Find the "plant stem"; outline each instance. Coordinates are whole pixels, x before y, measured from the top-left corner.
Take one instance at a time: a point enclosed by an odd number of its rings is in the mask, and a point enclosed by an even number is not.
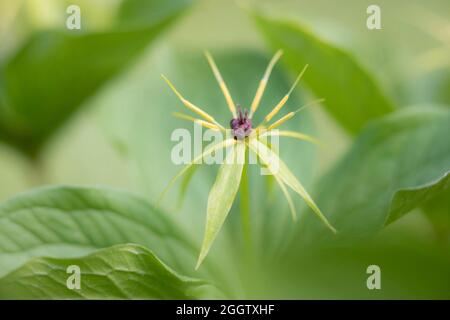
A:
[[[248,165],[249,164],[245,163],[243,169],[241,181],[240,192],[240,205],[241,219],[243,234],[244,244],[245,250],[248,256],[250,255],[251,251],[251,234],[250,211],[249,191],[248,178]]]

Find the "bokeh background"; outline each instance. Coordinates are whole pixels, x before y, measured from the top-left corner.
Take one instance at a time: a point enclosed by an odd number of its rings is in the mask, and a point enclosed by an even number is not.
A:
[[[111,186],[129,190],[153,202],[167,182],[179,168],[170,163],[170,131],[190,124],[172,118],[171,113],[181,106],[159,77],[165,73],[187,97],[213,113],[224,123],[228,122],[225,104],[202,55],[205,49],[212,52],[229,84],[231,92],[242,105],[249,105],[264,68],[274,52],[248,13],[249,8],[255,8],[274,18],[288,19],[304,27],[319,38],[348,52],[365,68],[396,108],[447,108],[450,104],[450,3],[444,0],[420,1],[375,1],[382,9],[382,30],[368,30],[366,8],[374,1],[350,0],[335,2],[318,0],[244,1],[211,0],[195,1],[170,1],[170,5],[161,5],[162,1],[78,0],[0,0],[0,61],[3,67],[12,61],[31,37],[40,32],[65,32],[66,9],[71,3],[81,6],[82,22],[81,34],[129,30],[160,22],[175,12],[167,26],[153,38],[139,35],[113,39],[98,48],[71,66],[65,61],[51,60],[45,77],[36,78],[33,69],[16,69],[23,73],[16,94],[22,105],[39,105],[40,96],[23,96],[22,88],[33,88],[29,92],[48,92],[56,109],[41,110],[30,106],[28,121],[40,121],[38,151],[32,146],[33,132],[11,141],[6,133],[0,146],[0,200],[4,201],[21,192],[43,185]],[[420,208],[416,208],[369,239],[358,237],[348,239],[343,243],[317,248],[305,245],[290,222],[287,207],[278,191],[268,191],[255,181],[251,191],[255,254],[259,263],[240,263],[248,254],[242,246],[238,208],[233,208],[225,230],[210,255],[232,271],[225,272],[231,297],[286,298],[450,298],[450,270],[448,192],[443,192],[426,206],[439,217],[431,220]],[[322,176],[331,170],[356,140],[321,106],[306,109],[291,127],[317,136],[327,147],[320,148],[293,141],[282,142],[281,150],[291,168],[309,188],[314,188]],[[162,206],[193,236],[198,245],[202,234],[208,190],[214,179],[214,168],[204,168],[194,178],[186,193],[183,205],[175,206],[178,196],[176,190]],[[283,63],[275,69],[260,111],[263,115],[288,89],[297,73]],[[59,113],[57,101],[73,101],[74,106],[62,119],[54,130],[46,131],[46,122],[39,119],[48,112]],[[369,291],[366,287],[366,267],[371,264],[380,265],[383,271],[383,291]],[[106,64],[104,79],[78,101],[79,89],[93,78],[88,64]],[[302,83],[287,107],[294,110],[315,96]],[[64,73],[87,68],[62,87],[51,80],[52,73]],[[444,165],[450,166],[448,154],[449,130],[441,142]],[[0,123],[15,126],[6,107],[0,110]],[[37,57],[50,45],[44,43],[30,52]],[[354,185],[343,197],[356,197],[360,185]],[[108,64],[126,58],[120,69],[108,68]],[[0,86],[10,91],[15,82],[6,83],[4,77]],[[332,187],[319,189],[328,193],[335,192]],[[121,50],[111,43],[124,43]],[[335,77],[334,70],[329,70],[329,78]],[[260,178],[254,171],[251,179]],[[402,142],[414,144],[414,140]]]

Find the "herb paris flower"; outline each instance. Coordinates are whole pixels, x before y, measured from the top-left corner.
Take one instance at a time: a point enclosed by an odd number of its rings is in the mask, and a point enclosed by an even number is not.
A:
[[[206,51],[206,58],[223,93],[232,116],[230,123],[232,138],[226,139],[208,148],[183,168],[169,183],[163,192],[161,198],[179,177],[186,173],[195,163],[218,150],[232,147],[231,151],[227,156],[227,160],[222,164],[215,182],[209,194],[207,208],[207,216],[204,237],[196,268],[198,268],[208,253],[230,210],[239,188],[245,160],[246,149],[254,152],[261,162],[275,179],[287,200],[293,219],[296,220],[296,211],[291,197],[286,186],[290,187],[293,191],[299,194],[313,211],[332,232],[336,233],[335,228],[331,225],[302,185],[270,146],[264,142],[263,138],[269,136],[284,136],[312,142],[317,142],[313,137],[294,131],[274,130],[293,117],[300,109],[294,112],[290,112],[272,123],[271,121],[283,107],[308,66],[305,66],[288,92],[256,128],[253,128],[252,119],[259,105],[274,65],[283,54],[280,49],[270,61],[260,82],[249,111],[236,106],[220,73],[215,62],[210,54]],[[210,115],[186,99],[182,95],[166,77],[162,76],[169,86],[181,101],[188,109],[197,114],[200,118],[195,118],[182,113],[174,113],[177,117],[194,122],[206,128],[225,132],[227,129],[219,123]],[[276,167],[272,164],[275,160],[277,163]]]

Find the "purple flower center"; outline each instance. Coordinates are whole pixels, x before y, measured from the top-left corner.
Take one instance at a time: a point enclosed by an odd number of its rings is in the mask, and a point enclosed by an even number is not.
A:
[[[233,131],[234,139],[238,140],[242,140],[246,137],[249,136],[252,130],[252,122],[250,118],[248,116],[248,110],[244,109],[244,113],[242,110],[240,106],[238,106],[238,116],[237,118],[233,118],[230,122],[230,126]]]

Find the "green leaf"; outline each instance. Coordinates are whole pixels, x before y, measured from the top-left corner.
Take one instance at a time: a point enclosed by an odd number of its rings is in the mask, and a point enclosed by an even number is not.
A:
[[[188,274],[193,272],[197,250],[190,239],[172,222],[166,214],[156,209],[143,199],[123,191],[104,188],[50,187],[27,192],[9,200],[0,205],[0,276],[16,268],[31,258],[39,256],[66,257],[79,256],[101,248],[123,243],[136,243],[147,247],[166,263],[178,271]]]
[[[195,289],[204,282],[180,276],[163,263],[157,256],[147,249],[141,246],[133,244],[115,246],[97,251],[89,255],[79,258],[64,259],[46,258],[34,258],[13,272],[0,279],[0,299],[190,299],[194,298],[193,294]],[[68,285],[74,285],[77,281],[73,279],[76,275],[69,266],[75,266],[79,268],[79,289],[69,289]]]
[[[186,7],[186,3],[176,6],[169,4],[171,10],[161,10],[167,5],[167,1],[153,1],[152,4],[157,7],[162,16],[153,16],[146,25],[134,28],[115,28],[108,31],[83,33],[57,30],[44,31],[33,34],[7,63],[0,67],[0,139],[16,147],[29,156],[35,157],[43,145],[65,121],[106,83],[131,63],[146,46],[160,34],[177,15]]]
[[[391,223],[400,218],[407,213],[421,204],[431,200],[438,195],[445,192],[446,190],[450,190],[450,171],[447,171],[443,176],[434,181],[415,187],[402,189],[396,192],[392,200],[386,224]]]
[[[317,189],[319,205],[344,237],[366,237],[374,233],[412,209],[440,194],[448,185],[448,172],[450,168],[450,145],[447,140],[450,135],[450,110],[435,108],[409,108],[369,125],[358,138],[352,147],[321,181]],[[305,218],[302,234],[313,236],[326,236],[322,227]]]
[[[257,25],[272,47],[276,49],[283,49],[285,53],[284,59],[289,67],[295,72],[299,72],[308,63],[309,67],[303,78],[308,87],[312,90],[317,97],[326,99],[324,103],[327,110],[350,134],[357,134],[367,121],[391,112],[394,108],[391,102],[384,94],[374,80],[350,54],[317,37],[297,24],[281,20],[276,21],[258,14],[252,14]]]
[[[203,241],[196,268],[198,268],[208,253],[230,210],[239,189],[245,158],[245,143],[238,143],[232,146],[224,162],[221,166],[215,182],[209,194],[207,209],[207,217]]]

